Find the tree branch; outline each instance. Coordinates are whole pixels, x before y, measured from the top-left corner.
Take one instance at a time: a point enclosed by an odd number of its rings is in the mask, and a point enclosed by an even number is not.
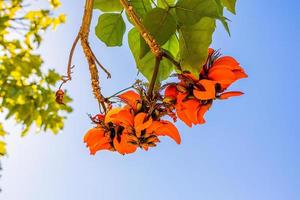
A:
[[[124,8],[126,12],[141,35],[150,48],[153,54],[157,57],[161,57],[163,53],[163,51],[160,46],[156,41],[152,35],[148,32],[144,25],[141,21],[139,17],[134,10],[127,0],[120,0],[120,2]]]
[[[124,8],[126,12],[132,21],[134,25],[137,29],[151,50],[151,52],[157,57],[163,58],[161,57],[163,57],[167,59],[173,64],[177,67],[177,69],[181,71],[181,67],[179,62],[175,61],[172,57],[165,52],[157,42],[153,36],[148,32],[144,25],[141,21],[139,16],[137,14],[133,8],[127,0],[120,0],[120,2]]]
[[[105,99],[102,94],[99,81],[99,77],[94,54],[91,49],[89,45],[88,39],[90,31],[90,27],[92,18],[92,15],[94,0],[86,0],[85,8],[81,26],[79,34],[80,34],[81,43],[83,50],[83,51],[88,62],[91,78],[92,83],[93,93],[95,97],[98,101],[99,105],[101,105],[104,110],[105,113],[106,111]]]

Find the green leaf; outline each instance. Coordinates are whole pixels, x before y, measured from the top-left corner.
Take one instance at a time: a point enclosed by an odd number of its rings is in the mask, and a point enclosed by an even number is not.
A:
[[[229,36],[231,35],[228,23],[227,22],[228,19],[227,18],[223,16],[224,11],[224,7],[221,2],[221,0],[216,0],[217,4],[218,2],[219,8],[219,12],[221,13],[221,17],[219,19],[221,22],[226,31],[229,35]]]
[[[207,58],[209,45],[211,44],[212,40],[212,36],[215,29],[215,20],[207,17],[203,18],[197,23],[191,26],[184,26],[180,27],[179,33],[180,53],[180,57],[182,69],[193,73],[196,75],[198,75],[203,65]]]
[[[123,36],[125,32],[126,26],[123,19],[121,14],[113,13],[104,13],[106,14],[102,14],[99,18],[98,23],[95,29],[96,36],[108,46],[122,46]]]
[[[168,8],[169,6],[173,6],[175,4],[176,0],[158,0],[157,3],[158,7],[164,8]]]
[[[138,70],[145,76],[148,81],[150,81],[152,77],[155,63],[155,56],[150,52],[147,53],[144,58],[140,59],[139,54],[140,56],[140,35],[137,30],[134,28],[129,32],[128,36],[128,40],[129,46],[135,59]],[[158,82],[160,82],[166,79],[167,79],[174,69],[174,66],[167,60],[163,59],[160,65],[160,67],[158,75]],[[167,43],[161,47],[165,49],[175,57],[177,56],[179,50],[179,46],[178,41],[175,35],[173,35]]]
[[[152,8],[150,1],[151,0],[130,0],[130,5],[132,5],[134,9],[140,18],[143,18],[147,12],[151,10]]]
[[[102,11],[103,12],[119,12],[123,10],[123,9],[122,5],[121,5],[119,0],[95,0],[94,3],[94,9],[98,9]]]
[[[146,14],[143,20],[143,22],[147,31],[152,35],[157,42],[161,45],[165,44],[176,31],[176,22],[172,15],[166,10],[161,8],[155,8]],[[141,37],[141,41],[140,45],[141,47],[140,58],[142,58],[150,51],[149,47],[144,40]]]
[[[227,8],[227,11],[228,9],[231,13],[236,14],[236,0],[222,0],[223,5]]]
[[[176,5],[176,12],[179,22],[183,25],[192,25],[198,22],[201,18],[205,17],[218,18],[222,17],[222,16],[220,12],[219,5],[216,1],[217,0],[179,0]]]

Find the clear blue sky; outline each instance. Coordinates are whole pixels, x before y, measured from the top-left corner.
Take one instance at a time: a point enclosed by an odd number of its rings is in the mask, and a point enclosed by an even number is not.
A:
[[[189,199],[202,200],[298,200],[300,196],[300,162],[299,93],[300,81],[299,76],[300,36],[300,3],[295,0],[284,1],[280,0],[267,1],[252,0],[250,1],[238,1],[237,16],[228,15],[232,21],[231,25],[232,37],[228,37],[220,25],[214,37],[213,47],[222,49],[223,53],[231,55],[238,59],[249,75],[248,79],[242,80],[232,88],[245,91],[245,96],[225,101],[217,102],[207,115],[207,124],[190,129],[179,123],[178,127],[182,135],[182,144],[178,146],[166,137],[158,147],[147,152],[140,151],[133,155],[124,156],[102,151],[92,158],[82,142],[83,135],[91,126],[86,113],[96,113],[97,105],[91,94],[87,65],[80,49],[76,52],[74,80],[68,85],[69,93],[74,99],[72,106],[76,109],[67,119],[64,130],[56,137],[47,132],[37,135],[33,133],[21,140],[14,131],[8,138],[8,148],[9,156],[2,162],[4,169],[0,183],[3,190],[0,200],[99,200],[164,200],[168,199],[177,200]],[[54,67],[61,72],[64,72],[70,46],[80,25],[83,1],[72,1],[62,0],[63,5],[60,10],[68,15],[68,22],[53,33],[48,33],[40,51],[45,59],[45,67]],[[103,80],[103,87],[108,95],[128,85],[136,78],[135,64],[126,43],[125,47],[109,49],[95,38],[91,36],[91,44],[97,55],[105,65],[109,67],[113,75],[112,81]],[[95,16],[100,15],[96,11]]]

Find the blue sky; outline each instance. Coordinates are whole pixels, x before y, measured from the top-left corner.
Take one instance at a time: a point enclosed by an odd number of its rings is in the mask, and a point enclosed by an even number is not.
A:
[[[182,144],[179,146],[167,138],[163,139],[158,148],[146,152],[140,151],[134,155],[122,156],[108,152],[101,152],[91,157],[81,139],[91,125],[86,113],[97,113],[97,105],[91,93],[88,70],[81,49],[77,49],[74,61],[76,65],[73,81],[66,86],[74,101],[72,105],[75,110],[68,118],[63,131],[57,137],[49,133],[31,134],[21,140],[13,123],[7,123],[11,128],[11,133],[7,140],[9,156],[2,161],[4,169],[0,183],[3,190],[0,199],[7,200],[92,200],[96,199],[107,200],[161,200],[170,199],[174,200],[191,199],[218,200],[298,200],[300,195],[300,152],[299,103],[300,69],[298,60],[300,56],[300,22],[300,3],[294,0],[284,1],[277,0],[269,1],[251,0],[253,1],[238,1],[237,10],[238,16],[229,15],[232,37],[229,37],[220,25],[214,37],[213,48],[221,48],[224,55],[232,55],[237,59],[249,74],[249,78],[238,82],[231,88],[246,92],[243,97],[217,102],[206,116],[207,124],[190,129],[178,122],[178,127],[182,135]],[[67,24],[58,28],[57,32],[49,32],[40,51],[45,59],[45,67],[56,68],[59,72],[64,73],[70,47],[80,25],[83,2],[73,2],[62,0],[63,5],[60,10],[68,15]],[[91,34],[91,45],[104,65],[108,66],[114,78],[110,81],[102,79],[104,93],[108,95],[123,88],[135,80],[136,71],[134,61],[124,40],[124,47],[108,49]],[[95,12],[94,26],[99,13]]]

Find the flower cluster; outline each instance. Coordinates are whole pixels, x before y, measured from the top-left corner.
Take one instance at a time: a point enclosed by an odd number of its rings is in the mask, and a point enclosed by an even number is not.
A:
[[[138,147],[147,150],[151,147],[155,147],[159,140],[159,136],[169,136],[178,144],[180,144],[181,140],[178,130],[170,121],[163,120],[160,118],[161,114],[167,110],[162,104],[154,103],[147,100],[145,94],[141,95],[133,91],[128,91],[118,96],[118,98],[126,105],[122,107],[112,108],[104,115],[96,115],[92,120],[98,125],[95,127],[88,131],[84,138],[84,141],[90,150],[91,155],[100,150],[105,150],[116,151],[123,155],[126,154],[134,153]]]
[[[164,116],[170,116],[175,123],[178,118],[191,127],[194,125],[205,123],[204,115],[212,105],[213,101],[217,99],[227,99],[230,97],[242,95],[244,93],[237,91],[226,92],[229,86],[239,79],[248,77],[247,75],[234,58],[228,56],[220,57],[219,53],[213,49],[209,49],[208,58],[202,69],[197,76],[188,72],[177,74],[178,82],[168,83],[157,90],[155,94],[148,96],[146,88],[139,83],[134,87],[136,91],[131,90],[123,93],[117,96],[118,100],[122,103],[122,107],[111,108],[104,114],[99,114],[91,118],[96,125],[96,127],[89,130],[84,137],[84,141],[89,149],[91,154],[95,154],[97,151],[102,150],[116,151],[123,155],[133,153],[139,148],[146,150],[157,145],[160,136],[168,136],[174,140],[177,144],[180,144],[181,138],[176,126],[171,122],[163,119]]]
[[[220,57],[219,53],[213,49],[209,49],[209,54],[206,62],[198,76],[193,75],[190,73],[184,73],[177,75],[180,82],[168,84],[168,85],[165,91],[165,97],[164,101],[174,105],[174,108],[178,117],[189,126],[205,123],[204,115],[209,109],[215,99],[227,99],[234,96],[239,96],[243,94],[242,92],[236,91],[225,92],[229,86],[239,79],[248,77],[247,75],[234,58],[227,56]]]

